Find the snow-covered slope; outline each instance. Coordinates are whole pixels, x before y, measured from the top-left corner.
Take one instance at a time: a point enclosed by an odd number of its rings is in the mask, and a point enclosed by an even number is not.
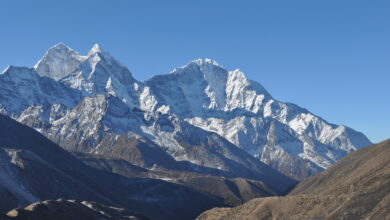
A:
[[[156,76],[145,82],[155,96],[157,101],[149,110],[158,111],[163,108],[164,112],[174,114],[192,124],[206,130],[218,133],[234,144],[286,174],[296,178],[300,178],[310,175],[327,168],[349,152],[370,144],[369,140],[362,134],[344,126],[334,125],[293,104],[280,102],[272,98],[270,94],[260,84],[250,80],[239,70],[228,71],[215,62],[209,59],[196,60],[165,75]]]
[[[129,70],[96,44],[85,57],[62,44],[50,48],[34,69],[27,68],[9,67],[0,77],[0,105],[2,112],[36,129],[46,136],[68,149],[107,154],[118,147],[117,139],[136,140],[151,146],[152,151],[164,158],[164,163],[155,158],[151,162],[139,161],[138,165],[149,166],[154,163],[167,167],[171,160],[189,164],[192,169],[204,168],[239,174],[243,170],[251,170],[260,175],[265,169],[256,167],[261,166],[260,160],[289,176],[299,179],[323,170],[351,151],[370,144],[369,140],[362,134],[344,126],[333,125],[294,104],[284,103],[274,99],[259,83],[249,80],[240,70],[228,71],[211,59],[196,60],[167,74],[155,76],[144,82],[136,81]]]
[[[138,105],[138,95],[141,84],[132,77],[131,72],[124,66],[112,57],[109,53],[104,51],[96,44],[92,47],[87,56],[82,56],[64,44],[60,43],[49,49],[40,61],[35,66],[36,72],[41,76],[46,76],[54,79],[72,88],[82,91],[84,95],[103,94],[110,94],[116,96],[130,105]]]
[[[16,114],[18,115],[23,111],[33,106],[43,106],[60,105],[68,107],[72,107],[80,101],[81,95],[79,91],[68,87],[48,77],[40,77],[33,68],[9,66],[0,76],[0,106],[1,112],[5,112],[9,114]]]

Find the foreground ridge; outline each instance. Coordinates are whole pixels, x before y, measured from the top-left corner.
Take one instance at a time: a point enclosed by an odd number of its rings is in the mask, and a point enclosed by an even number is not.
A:
[[[150,218],[128,211],[124,209],[107,206],[94,202],[83,201],[69,200],[59,199],[57,200],[48,200],[41,202],[39,202],[29,205],[23,209],[15,209],[11,210],[5,214],[0,214],[0,218],[3,220],[22,219],[27,220],[50,220],[55,219],[60,220],[77,219],[81,219],[85,220],[90,219],[117,219],[146,220]]]
[[[346,156],[329,169],[322,173],[307,179],[298,184],[286,197],[272,197],[255,199],[234,208],[215,208],[200,215],[197,219],[201,220],[234,219],[390,219],[390,139],[381,143],[361,149]]]

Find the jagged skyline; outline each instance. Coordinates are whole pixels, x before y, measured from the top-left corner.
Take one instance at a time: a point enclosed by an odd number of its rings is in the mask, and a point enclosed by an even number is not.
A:
[[[0,71],[10,64],[32,66],[47,48],[59,42],[63,42],[81,53],[86,53],[94,43],[98,43],[126,65],[140,81],[153,75],[165,73],[192,60],[199,58],[211,58],[222,64],[228,69],[240,68],[248,77],[261,83],[279,100],[296,103],[306,107],[334,123],[345,124],[364,132],[374,143],[386,139],[389,128],[390,116],[386,113],[390,106],[387,96],[390,91],[387,85],[389,68],[389,29],[387,25],[389,4],[385,1],[379,1],[374,4],[361,1],[353,1],[314,3],[309,1],[291,2],[285,1],[283,5],[270,2],[223,3],[200,1],[189,3],[174,1],[159,3],[118,1],[109,3],[92,1],[69,1],[58,3],[40,0],[32,2],[26,1],[1,2],[1,8],[8,8],[0,16],[0,23],[5,31],[0,38]]]
[[[26,124],[39,125],[34,128],[58,141],[67,136],[61,145],[72,148],[100,146],[101,135],[134,133],[151,141],[162,148],[178,161],[186,160],[196,164],[207,164],[211,167],[221,170],[224,166],[219,162],[200,159],[187,151],[176,137],[182,137],[190,143],[203,143],[211,134],[219,135],[211,145],[232,148],[238,147],[267,164],[287,175],[296,179],[300,179],[325,169],[349,152],[371,144],[365,135],[348,127],[330,123],[306,109],[291,103],[284,103],[277,100],[259,83],[249,79],[239,69],[228,71],[214,60],[206,59],[195,60],[167,74],[157,75],[143,82],[134,79],[129,69],[118,61],[108,52],[96,45],[84,56],[62,43],[50,48],[33,68],[11,66],[0,76],[1,96],[0,111]],[[198,134],[196,139],[191,139],[193,131]],[[79,138],[69,141],[72,135]],[[51,126],[40,127],[43,123]]]

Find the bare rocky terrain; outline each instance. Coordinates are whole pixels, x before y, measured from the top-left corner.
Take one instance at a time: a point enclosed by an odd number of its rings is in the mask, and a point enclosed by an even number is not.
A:
[[[11,210],[5,214],[0,215],[0,218],[6,220],[50,220],[54,219],[59,220],[79,219],[86,220],[106,220],[110,219],[117,220],[147,220],[148,218],[138,214],[130,212],[124,209],[107,206],[94,202],[57,199],[59,200],[48,200],[31,204],[24,208],[20,208]]]
[[[342,159],[329,169],[322,173],[307,179],[298,184],[286,197],[276,197],[260,198],[254,199],[242,205],[232,208],[215,208],[202,214],[197,218],[198,220],[225,219],[237,220],[240,219],[390,219],[390,139],[381,143],[366,147],[350,154]]]

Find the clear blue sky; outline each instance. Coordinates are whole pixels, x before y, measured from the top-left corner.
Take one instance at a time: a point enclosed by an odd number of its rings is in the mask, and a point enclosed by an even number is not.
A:
[[[143,80],[155,74],[165,73],[196,58],[213,58],[228,69],[240,68],[250,78],[262,83],[275,98],[297,104],[333,123],[344,124],[365,133],[374,143],[390,137],[390,1],[386,0],[369,1],[365,0],[265,0],[241,1],[196,0],[156,1],[140,0],[68,0],[64,1],[42,0],[1,0],[0,5],[0,68],[4,69],[8,64],[27,66],[33,66],[48,48],[59,42],[63,42],[81,53],[86,53],[94,43],[98,43],[123,63],[127,65],[137,79]]]

